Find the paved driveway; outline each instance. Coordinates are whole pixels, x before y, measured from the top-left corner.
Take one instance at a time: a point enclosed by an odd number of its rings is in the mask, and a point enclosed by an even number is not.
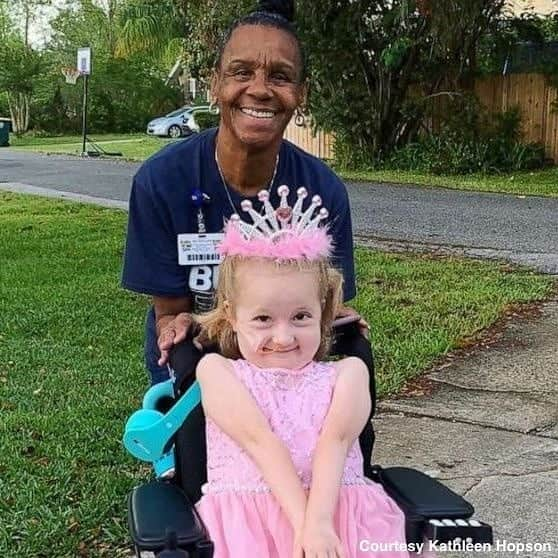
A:
[[[558,274],[558,198],[528,197],[499,194],[479,193],[445,189],[381,184],[349,185],[355,233],[369,239],[368,245],[398,249],[402,248],[456,253],[473,256],[502,258],[517,263],[531,265],[548,273]]]
[[[486,257],[497,257],[533,266],[548,273],[558,273],[558,198],[522,197],[508,195],[465,192],[438,188],[421,188],[410,186],[348,183],[348,188],[352,206],[354,230],[359,239],[379,248],[430,250]],[[0,148],[0,184],[17,183],[123,201],[128,200],[131,178],[140,164],[116,160],[84,159],[68,156],[49,156]]]
[[[117,160],[86,158],[81,158],[73,156],[64,156],[46,155],[3,148],[0,148],[0,183],[21,183],[46,188],[89,195],[97,197],[127,201],[129,196],[131,178],[139,166],[139,163],[129,163]]]

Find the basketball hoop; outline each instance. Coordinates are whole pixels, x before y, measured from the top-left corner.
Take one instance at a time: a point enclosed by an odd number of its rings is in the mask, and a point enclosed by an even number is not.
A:
[[[76,84],[77,80],[81,74],[81,73],[77,68],[71,67],[63,67],[61,70],[63,75],[64,75],[66,82],[66,83],[74,85]]]

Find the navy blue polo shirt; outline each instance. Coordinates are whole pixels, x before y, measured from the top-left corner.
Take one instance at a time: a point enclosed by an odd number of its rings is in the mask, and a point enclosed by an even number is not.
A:
[[[192,199],[193,191],[200,189],[208,198],[202,209],[207,232],[221,232],[225,221],[233,211],[215,161],[215,142],[217,130],[211,129],[185,140],[171,144],[154,155],[143,164],[134,177],[130,198],[128,228],[122,280],[123,287],[136,292],[157,296],[173,297],[192,296],[196,313],[210,309],[217,280],[217,265],[182,266],[178,265],[177,234],[198,232],[198,210]],[[296,189],[305,186],[309,194],[307,201],[315,194],[321,195],[323,205],[329,212],[329,231],[333,238],[334,248],[332,262],[344,275],[344,301],[350,300],[356,294],[354,269],[352,227],[348,197],[345,186],[327,165],[284,139],[280,149],[277,173],[270,192],[270,201],[275,207],[279,200],[276,188],[284,183],[290,188],[289,203],[292,207],[296,199]],[[230,196],[238,214],[242,216],[240,204],[244,198],[229,188]],[[251,199],[256,210],[260,211],[261,203],[255,197]],[[154,328],[148,324],[148,332]]]

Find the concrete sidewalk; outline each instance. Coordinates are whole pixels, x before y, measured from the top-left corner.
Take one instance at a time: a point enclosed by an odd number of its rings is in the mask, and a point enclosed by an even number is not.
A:
[[[474,558],[482,555],[500,558],[558,558],[558,298],[543,305],[539,315],[512,316],[497,335],[497,340],[481,346],[471,354],[454,359],[424,375],[409,395],[403,395],[381,402],[375,421],[377,438],[373,460],[382,465],[413,466],[438,478],[470,501],[476,508],[475,517],[491,524],[502,548],[504,543],[549,543],[551,550],[529,551],[507,545],[505,549],[482,553],[440,553],[439,558]]]

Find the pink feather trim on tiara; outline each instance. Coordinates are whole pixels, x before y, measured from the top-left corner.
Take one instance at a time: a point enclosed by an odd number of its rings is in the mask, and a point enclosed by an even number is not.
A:
[[[274,209],[269,200],[269,192],[263,189],[257,196],[263,204],[264,214],[257,213],[249,200],[244,200],[241,205],[242,209],[252,217],[253,224],[242,221],[237,214],[232,215],[225,228],[224,238],[219,244],[217,250],[223,256],[261,257],[277,260],[313,260],[330,257],[332,250],[332,241],[325,227],[319,227],[320,222],[328,217],[328,212],[325,208],[317,209],[321,204],[321,198],[317,195],[312,198],[309,206],[303,211],[303,201],[308,195],[305,188],[298,188],[297,193],[298,199],[292,209],[287,203],[288,187],[282,184],[277,191],[281,198],[279,207]]]
[[[287,229],[283,230],[282,234],[272,237],[246,239],[234,222],[230,221],[226,225],[224,238],[219,244],[217,250],[222,256],[262,257],[277,260],[312,260],[327,258],[331,255],[332,247],[331,239],[323,227],[303,235],[297,235]]]

